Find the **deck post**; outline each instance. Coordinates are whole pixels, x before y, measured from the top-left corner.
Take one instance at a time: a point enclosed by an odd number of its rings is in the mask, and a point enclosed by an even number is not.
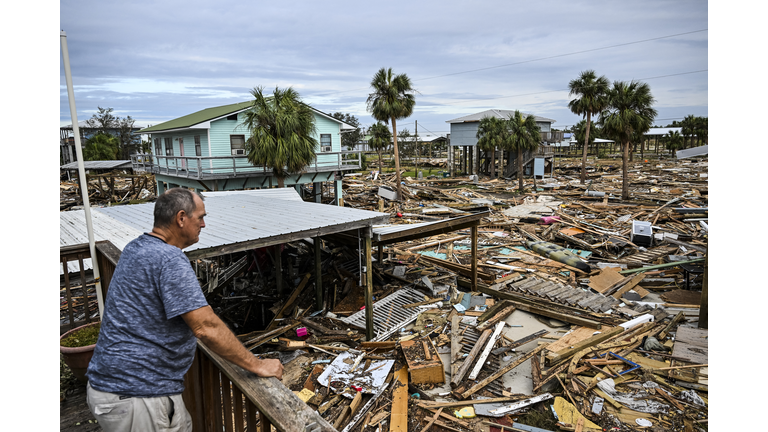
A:
[[[322,201],[322,182],[314,182],[313,184],[313,188],[314,202],[319,203],[323,202]]]
[[[372,294],[373,288],[372,273],[372,229],[369,227],[364,230],[365,252],[365,266],[364,270],[365,274],[365,305],[366,327],[366,340],[371,340],[375,337],[373,315]]]
[[[316,307],[316,310],[323,310],[323,300],[322,276],[321,253],[321,240],[319,236],[314,238],[314,248],[315,270],[316,301],[315,303]]]
[[[471,227],[471,252],[472,260],[471,264],[472,280],[472,291],[477,291],[477,253],[478,231],[478,225],[476,224]]]
[[[337,206],[341,206],[342,188],[342,180],[338,179],[340,180],[334,180],[334,197],[335,205]]]

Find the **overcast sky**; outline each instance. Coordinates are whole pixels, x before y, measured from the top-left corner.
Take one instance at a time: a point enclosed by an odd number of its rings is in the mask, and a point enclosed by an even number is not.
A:
[[[417,120],[420,135],[449,133],[447,120],[493,108],[518,110],[556,120],[554,127],[568,127],[581,119],[568,110],[568,82],[589,68],[613,81],[643,80],[650,85],[658,115],[656,124],[664,125],[687,115],[708,116],[708,9],[705,1],[551,1],[547,2],[497,1],[387,1],[374,4],[360,1],[280,2],[207,1],[119,2],[65,0],[60,2],[60,28],[66,31],[79,120],[87,119],[100,107],[112,107],[120,117],[130,115],[140,125],[156,124],[206,108],[248,100],[253,87],[294,87],[305,101],[321,111],[352,113],[367,127],[374,122],[365,105],[373,74],[383,66],[408,75],[417,91],[414,115],[397,123],[413,132]],[[60,61],[60,124],[71,124],[63,65]]]

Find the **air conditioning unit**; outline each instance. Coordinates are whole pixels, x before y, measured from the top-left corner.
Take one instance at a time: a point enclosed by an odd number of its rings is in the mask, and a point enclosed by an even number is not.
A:
[[[245,150],[243,149],[232,149],[232,155],[245,155]]]
[[[324,152],[331,152],[332,150],[332,146],[322,146],[321,151]]]

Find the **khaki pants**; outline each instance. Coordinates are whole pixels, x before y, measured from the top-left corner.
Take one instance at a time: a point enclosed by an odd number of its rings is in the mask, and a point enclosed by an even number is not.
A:
[[[192,431],[192,421],[180,394],[176,395],[146,398],[134,397],[122,397],[112,393],[102,392],[92,388],[88,382],[87,389],[87,402],[92,413],[105,432],[136,432],[140,431],[187,432]]]

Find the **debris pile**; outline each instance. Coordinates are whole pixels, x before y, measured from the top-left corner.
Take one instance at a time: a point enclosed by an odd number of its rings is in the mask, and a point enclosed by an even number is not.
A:
[[[154,175],[148,174],[128,174],[118,171],[108,173],[96,174],[87,174],[89,202],[91,205],[132,204],[149,201],[156,197],[156,185]],[[65,211],[83,205],[79,180],[75,178],[70,180],[61,180],[60,185],[60,211]]]
[[[240,334],[241,342],[260,356],[280,358],[286,367],[283,383],[340,431],[445,429],[450,431],[635,430],[706,430],[708,415],[708,333],[698,326],[700,307],[706,307],[707,194],[706,162],[667,162],[640,166],[632,175],[631,201],[620,200],[621,183],[607,165],[593,166],[587,184],[581,185],[574,174],[537,180],[528,193],[516,194],[515,182],[458,178],[404,179],[402,202],[382,197],[397,188],[391,175],[354,176],[344,180],[344,205],[389,212],[395,225],[433,221],[483,210],[489,213],[477,227],[477,285],[471,283],[472,239],[470,228],[385,246],[372,268],[374,339],[365,340],[365,304],[360,249],[324,241],[323,264],[324,309],[315,310],[309,247],[304,244],[289,244],[292,267],[290,295],[271,308],[275,316],[266,329]],[[258,278],[270,285],[265,272]]]

